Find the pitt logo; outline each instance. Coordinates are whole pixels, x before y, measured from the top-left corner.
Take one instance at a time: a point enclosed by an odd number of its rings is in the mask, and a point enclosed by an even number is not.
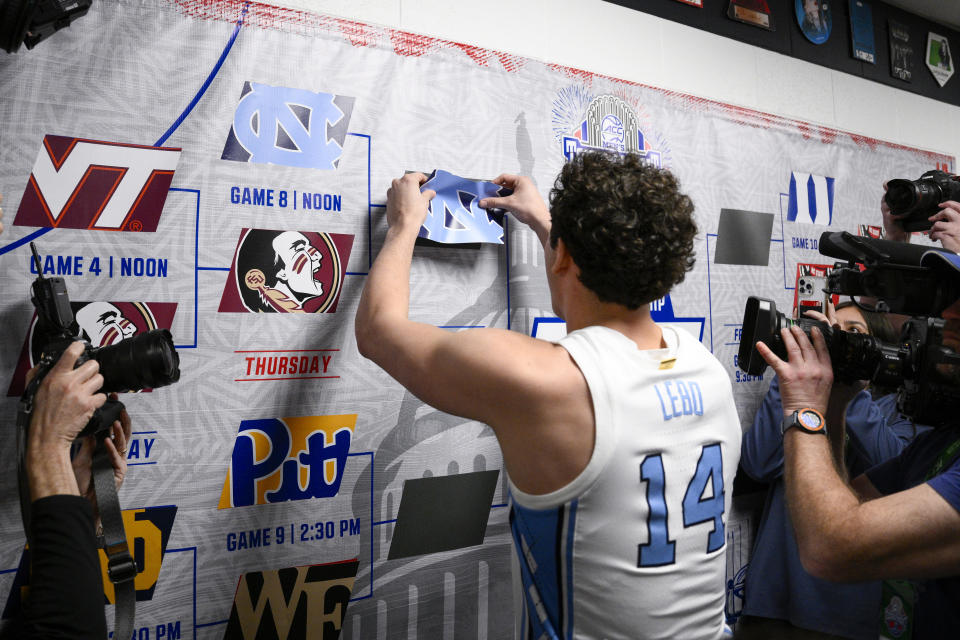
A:
[[[663,144],[652,146],[642,130],[641,122],[635,110],[624,99],[611,95],[591,96],[575,85],[560,92],[554,102],[553,115],[554,135],[561,141],[563,153],[567,160],[573,159],[577,154],[590,150],[605,150],[620,154],[633,153],[638,154],[657,167],[665,166]]]
[[[245,574],[240,578],[224,636],[225,640],[254,640],[258,638],[314,638],[322,640],[336,640],[340,635],[359,564],[357,558],[345,561],[319,565],[298,566],[271,571],[258,571]]]
[[[241,423],[218,509],[336,496],[339,490],[357,418],[356,414],[343,415],[298,417],[275,419],[246,420]]]
[[[275,87],[254,82],[245,82],[232,124],[221,158],[226,160],[330,170],[338,167],[354,101],[353,97],[282,87]]]
[[[181,150],[177,148],[153,147],[48,135],[44,139],[14,221],[14,225],[64,228],[127,231],[156,231]]]

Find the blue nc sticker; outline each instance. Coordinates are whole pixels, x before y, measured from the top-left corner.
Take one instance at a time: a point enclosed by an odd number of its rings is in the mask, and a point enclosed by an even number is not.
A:
[[[511,190],[489,181],[470,180],[442,170],[435,170],[421,187],[421,191],[432,188],[437,194],[430,204],[427,217],[420,230],[419,237],[446,244],[481,243],[503,244],[503,226],[498,222],[503,216],[479,207],[480,200],[489,197],[501,197],[511,194]]]

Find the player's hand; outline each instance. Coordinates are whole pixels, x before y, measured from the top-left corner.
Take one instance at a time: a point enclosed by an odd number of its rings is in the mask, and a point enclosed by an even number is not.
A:
[[[941,210],[928,219],[934,222],[929,235],[931,240],[939,241],[944,248],[955,253],[960,253],[960,203],[951,200],[940,203]]]
[[[762,342],[757,342],[756,347],[763,358],[774,370],[779,378],[784,416],[788,416],[798,409],[813,408],[825,414],[833,382],[833,372],[827,346],[822,334],[817,327],[811,328],[812,344],[799,326],[781,329],[781,334],[788,357],[787,361],[783,361]]]
[[[427,216],[429,203],[435,196],[436,192],[429,189],[421,191],[421,186],[429,179],[424,173],[410,173],[392,181],[392,185],[387,192],[387,220],[390,227],[398,229],[414,228],[419,230]]]
[[[511,174],[502,174],[492,181],[496,184],[507,187],[513,190],[512,195],[501,197],[489,197],[481,200],[479,206],[486,209],[495,208],[505,209],[520,221],[534,229],[538,234],[542,230],[550,231],[550,213],[537,188],[529,177]]]
[[[900,221],[903,217],[893,215],[886,201],[886,193],[888,189],[887,182],[883,182],[884,194],[881,198],[880,210],[881,210],[885,235],[885,239],[893,241],[904,242],[909,242],[911,234],[904,229]]]

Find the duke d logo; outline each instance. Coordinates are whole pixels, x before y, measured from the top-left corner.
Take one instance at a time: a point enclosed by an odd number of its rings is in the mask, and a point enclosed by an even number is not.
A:
[[[295,417],[290,418],[246,420],[241,423],[218,509],[336,496],[339,491],[357,417],[356,413],[346,415]]]

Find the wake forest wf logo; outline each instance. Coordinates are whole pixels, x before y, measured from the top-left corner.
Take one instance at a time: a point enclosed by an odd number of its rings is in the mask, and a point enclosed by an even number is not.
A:
[[[555,99],[552,114],[554,135],[561,143],[564,156],[569,160],[582,152],[590,150],[604,150],[620,154],[637,153],[657,167],[664,167],[666,150],[662,141],[651,135],[649,124],[642,121],[636,110],[626,101],[618,96],[608,95],[593,96],[580,86],[573,86],[560,91]]]
[[[156,231],[181,150],[177,148],[153,147],[48,135],[44,139],[14,221],[14,225],[62,228],[126,231]]]
[[[246,420],[240,425],[218,509],[318,498],[334,497],[338,494],[357,418],[356,414]]]
[[[353,235],[310,232],[243,229],[219,307],[221,312],[334,313],[336,309],[353,241]]]
[[[328,170],[338,168],[354,102],[354,97],[336,95],[293,88],[271,86],[249,81],[244,84],[229,134],[221,157],[225,160]]]
[[[270,571],[258,571],[245,574],[240,578],[224,637],[225,640],[257,640],[271,638],[281,638],[289,640],[337,640],[342,628],[359,563],[357,559],[334,563],[293,567]]]
[[[89,342],[94,347],[102,347],[116,344],[125,339],[156,329],[171,329],[178,303],[133,302],[125,301],[71,301],[71,307],[74,314],[74,324],[70,327],[74,335]],[[25,388],[25,373],[40,360],[42,351],[55,337],[45,334],[38,324],[34,314],[8,390],[8,396],[20,396]]]

